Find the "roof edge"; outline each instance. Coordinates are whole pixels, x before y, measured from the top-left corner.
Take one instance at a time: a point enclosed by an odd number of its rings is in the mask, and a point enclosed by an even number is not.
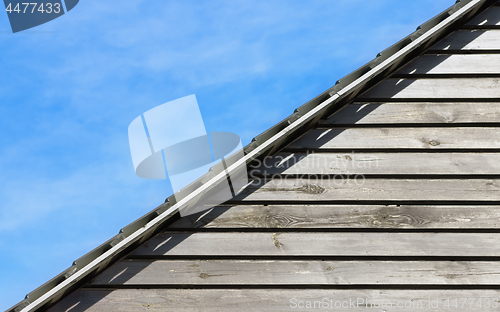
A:
[[[390,74],[449,33],[458,25],[469,20],[483,10],[494,4],[497,0],[459,0],[453,6],[418,27],[416,31],[379,53],[376,58],[341,79],[332,87],[308,102],[297,108],[291,115],[253,139],[251,143],[244,147],[245,157],[237,158],[233,155],[227,161],[228,172],[257,159],[274,153],[293,140],[301,133],[340,109],[351,100]],[[11,312],[23,312],[34,311],[51,306],[93,276],[160,231],[179,216],[179,209],[202,200],[205,194],[225,179],[226,175],[223,165],[219,164],[211,168],[210,172],[167,199],[165,203],[120,230],[118,234],[74,262],[73,265],[49,281],[28,294],[25,299],[6,311]],[[175,198],[181,198],[178,202]]]

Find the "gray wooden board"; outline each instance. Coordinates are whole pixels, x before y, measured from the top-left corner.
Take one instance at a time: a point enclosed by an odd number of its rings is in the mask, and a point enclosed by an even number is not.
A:
[[[466,25],[500,25],[500,7],[491,7],[472,19],[468,22],[467,21]]]
[[[314,149],[369,149],[373,148],[378,149],[382,148],[387,149],[395,148],[420,149],[424,151],[427,149],[496,149],[500,148],[500,127],[470,127],[436,128],[428,127],[418,128],[407,127],[403,128],[359,128],[337,129],[313,129],[298,139],[287,146],[287,148]]]
[[[348,105],[321,124],[325,125],[346,124],[346,125],[361,124],[406,124],[431,123],[442,124],[465,123],[496,123],[500,122],[500,103],[372,103],[367,102],[363,103],[354,103]]]
[[[392,229],[401,228],[445,228],[494,229],[500,228],[500,205],[494,206],[435,206],[413,205],[332,205],[270,205],[266,206],[256,205],[242,205],[238,206],[216,207],[211,210],[202,213],[184,217],[172,224],[169,228],[279,228],[283,229],[294,228],[384,228]]]
[[[302,201],[354,201],[358,200],[401,201],[481,201],[488,202],[500,200],[500,179],[435,179],[421,178],[417,179],[393,178],[365,178],[361,175],[352,177],[340,175],[330,178],[312,176],[297,178],[280,176],[255,180],[233,200],[239,200],[243,203],[247,201],[267,201],[270,205],[274,201],[294,201],[298,203]]]
[[[470,54],[468,55],[422,55],[411,62],[400,70],[395,73],[397,74],[496,74],[500,73],[500,54]]]
[[[434,45],[428,51],[457,50],[496,50],[500,49],[500,30],[461,30],[450,34],[450,35]]]
[[[371,89],[361,95],[360,98],[364,100],[374,99],[372,98],[381,99],[389,98],[398,99],[463,99],[500,98],[500,78],[444,78],[422,79],[408,79],[390,78],[384,80]]]
[[[152,289],[108,290],[95,290],[84,289],[76,291],[47,311],[52,312],[67,312],[128,311],[133,312],[137,311],[208,312],[231,312],[240,311],[244,312],[279,311],[396,311],[499,311],[497,303],[500,297],[500,290],[491,289],[481,290],[468,289],[446,290],[433,290],[363,289],[209,289],[204,290],[190,289]],[[457,308],[447,308],[446,304],[452,305],[457,298]],[[462,300],[458,298],[470,298],[462,308]],[[327,302],[323,309],[319,308],[319,302]],[[312,307],[316,303],[316,308],[307,308],[310,303]],[[479,306],[479,298],[483,299]]]
[[[280,153],[266,158],[257,164],[249,166],[248,170],[251,177],[258,175],[283,174],[301,175],[306,174],[391,174],[458,174],[462,175],[479,174],[500,174],[500,153],[371,153],[323,153],[319,152],[310,153]]]
[[[470,285],[493,285],[500,284],[500,262],[440,261],[328,261],[248,260],[176,260],[162,261],[126,260],[115,264],[93,280],[90,285],[171,285],[175,284],[212,285],[373,285],[379,284],[394,285],[440,285],[447,284]]]
[[[197,256],[254,256],[258,255],[267,256],[451,256],[500,256],[500,251],[498,247],[500,242],[500,233],[448,233],[444,232],[430,233],[408,233],[374,232],[365,233],[353,232],[335,232],[331,233],[315,232],[288,232],[266,233],[225,232],[219,233],[204,232],[200,233],[173,233],[165,232],[158,235],[135,250],[131,255],[136,255]]]

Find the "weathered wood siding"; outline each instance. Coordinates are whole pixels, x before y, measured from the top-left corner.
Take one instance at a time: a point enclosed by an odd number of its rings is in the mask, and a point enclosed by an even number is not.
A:
[[[499,298],[500,290],[494,289],[454,289],[450,290],[436,289],[409,289],[405,290],[393,289],[287,289],[243,289],[235,287],[227,289],[116,289],[85,289],[79,290],[50,310],[60,312],[87,311],[91,312],[112,311],[165,311],[230,312],[239,311],[262,312],[291,311],[313,311],[322,309],[305,309],[307,304],[321,303],[324,299],[333,300],[334,308],[326,311],[358,312],[365,311],[460,311],[454,308],[448,309],[444,308],[446,300],[440,298],[482,298],[482,307],[471,305],[469,300],[463,311],[494,311],[498,308],[492,308],[493,302],[491,298]],[[397,308],[396,303],[401,303],[404,308]],[[385,304],[383,308],[377,308],[377,304]],[[390,303],[394,304],[394,308],[386,307]],[[462,301],[458,300],[457,304],[462,305]],[[453,299],[447,304],[453,304]],[[485,308],[487,303],[490,308]],[[304,307],[300,309],[299,304]],[[352,301],[356,302],[351,306]]]
[[[350,229],[477,229],[489,230],[497,229],[500,222],[500,208],[496,205],[487,206],[483,205],[425,205],[373,204],[369,205],[351,204],[320,204],[316,203],[312,205],[244,205],[224,206],[215,208],[202,218],[198,215],[193,215],[183,218],[172,225],[171,229],[190,229],[194,228],[205,229],[239,229],[243,231],[247,229],[300,229],[304,230],[327,229],[335,230]]]
[[[418,79],[404,78],[391,78],[385,80],[361,96],[362,100],[391,98],[392,99],[412,99],[416,100],[423,99],[451,99],[455,98],[462,99],[477,99],[479,94],[481,98],[491,99],[500,97],[500,78],[434,78],[430,79],[422,78]],[[497,35],[500,39],[500,30]]]
[[[500,46],[500,30],[461,30],[453,33],[429,49],[429,52],[435,53],[448,50],[454,51],[455,50],[463,50],[467,51],[474,50],[484,50],[490,52],[487,50],[498,50]]]
[[[280,261],[266,260],[215,260],[211,261],[195,260],[129,260],[121,262],[95,279],[90,285],[129,285],[140,284],[147,280],[149,284],[158,285],[186,284],[199,285],[273,285],[277,284],[286,285],[375,285],[382,281],[386,284],[406,285],[423,284],[465,284],[469,283],[486,284],[495,284],[500,277],[500,263],[495,261],[478,261],[474,262],[462,261],[449,262],[445,261],[374,261],[284,260]],[[388,275],[387,271],[392,271],[393,275]],[[298,273],[290,275],[290,271]]]
[[[495,54],[481,55],[483,54],[449,55],[423,55],[411,62],[396,73],[398,75],[441,74],[498,74],[500,71],[500,55]]]
[[[414,149],[422,151],[441,149],[461,149],[466,150],[473,149],[496,150],[500,148],[500,128],[496,127],[449,127],[445,128],[423,127],[410,127],[401,128],[388,128],[384,127],[376,128],[356,128],[356,127],[344,129],[315,129],[306,134],[299,139],[288,146],[289,149],[311,149],[319,151],[326,149],[341,149],[345,150],[362,149]]]
[[[387,79],[360,96],[349,105],[262,163],[254,163],[249,169],[253,183],[241,194],[225,204],[207,211],[181,219],[49,310],[55,311],[285,311],[306,310],[307,305],[328,302],[334,305],[324,311],[498,311],[500,292],[500,77],[500,44],[500,7],[493,6],[441,41]]]
[[[453,102],[439,103],[428,102],[418,103],[412,102],[400,103],[396,102],[382,103],[362,102],[348,105],[323,123],[322,127],[333,127],[346,126],[355,124],[359,125],[410,124],[410,126],[419,126],[419,124],[437,124],[434,126],[442,126],[442,124],[481,123],[499,123],[500,119],[500,103],[491,103],[485,102],[481,103]]]

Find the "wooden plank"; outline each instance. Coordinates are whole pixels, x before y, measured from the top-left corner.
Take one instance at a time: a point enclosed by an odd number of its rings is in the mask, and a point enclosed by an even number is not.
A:
[[[470,205],[462,206],[384,205],[272,205],[265,206],[257,205],[243,205],[239,206],[216,207],[209,211],[181,218],[169,227],[174,229],[187,228],[276,228],[284,229],[293,228],[374,228],[403,229],[424,228],[428,229],[443,228],[458,229],[462,228],[473,229],[500,229],[500,206],[474,206]]]
[[[436,312],[449,311],[498,311],[497,301],[500,296],[500,290],[492,289],[421,290],[417,289],[406,290],[390,289],[202,289],[127,289],[111,291],[107,290],[82,289],[76,291],[47,311],[50,312],[78,312],[85,311],[89,312],[114,311],[161,311],[184,312],[200,311],[207,312],[233,312],[237,311],[248,312],[309,311],[341,311],[345,312],[376,311],[432,311]],[[460,310],[462,303],[458,298],[476,298],[473,305],[469,299],[464,309]],[[460,308],[446,308],[446,299],[451,304],[456,297]],[[323,300],[328,304],[323,309],[318,308]],[[481,305],[476,305],[481,297]],[[313,307],[316,301],[316,308]]]
[[[500,7],[494,6],[486,10],[466,23],[466,25],[477,25],[481,26],[492,25],[500,25]]]
[[[322,125],[332,125],[339,124],[343,125],[362,124],[408,124],[429,123],[444,124],[467,123],[498,123],[500,120],[500,103],[354,103],[348,105],[340,111],[326,120]]]
[[[375,285],[381,283],[387,285],[441,285],[445,284],[460,285],[493,285],[500,284],[500,262],[490,261],[467,262],[463,261],[316,261],[242,260],[215,260],[211,261],[197,260],[185,260],[153,261],[131,260],[118,262],[94,279],[90,284],[95,286],[124,285],[172,285],[176,284],[207,285]]]
[[[500,30],[461,30],[450,34],[450,35],[434,45],[428,51],[457,50],[496,50],[500,49]]]
[[[376,200],[381,201],[493,201],[500,201],[500,179],[436,179],[422,178],[418,179],[390,178],[364,178],[363,176],[347,177],[339,175],[336,179],[314,176],[306,177],[296,179],[285,176],[272,179],[263,178],[255,181],[238,195],[234,200],[249,201],[265,201],[271,203],[275,201],[294,201],[298,203],[302,201],[354,201],[359,200],[372,201]]]
[[[500,54],[470,54],[468,55],[422,55],[411,62],[400,70],[395,73],[397,74],[500,74]]]
[[[397,149],[420,149],[424,151],[427,149],[498,149],[500,146],[500,128],[492,127],[467,127],[445,128],[433,128],[429,127],[421,128],[361,128],[339,129],[314,129],[290,144],[287,149],[295,148],[304,149]]]
[[[266,158],[255,165],[248,167],[250,177],[258,177],[262,175],[285,174],[293,175],[316,174],[332,174],[353,175],[360,174],[364,175],[377,174],[391,175],[398,174],[432,174],[437,175],[444,174],[448,175],[495,174],[500,174],[500,153],[322,153],[280,153]]]
[[[391,78],[384,80],[360,96],[360,101],[368,101],[372,99],[471,99],[483,98],[487,99],[500,97],[500,78],[454,78],[418,79],[403,79]]]
[[[366,233],[354,232],[335,232],[331,233],[313,232],[244,233],[240,232],[229,232],[215,233],[211,232],[193,233],[172,233],[166,232],[158,235],[135,250],[130,256],[148,255],[181,256],[191,256],[195,257],[212,256],[314,256],[322,257],[327,256],[442,256],[446,257],[467,256],[500,256],[498,245],[500,238],[500,233],[409,233],[375,232]]]

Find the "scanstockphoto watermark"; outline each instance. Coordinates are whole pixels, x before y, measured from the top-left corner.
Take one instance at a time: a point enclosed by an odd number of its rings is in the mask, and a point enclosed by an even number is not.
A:
[[[485,310],[498,309],[500,306],[498,298],[478,298],[474,297],[458,298],[426,298],[402,300],[394,299],[376,299],[357,297],[359,298],[348,298],[340,300],[326,297],[319,300],[307,300],[295,298],[291,298],[289,302],[290,308],[300,310],[340,310],[361,309],[408,310],[412,311],[419,310],[437,309],[457,311],[468,311],[472,309],[477,310]]]
[[[372,299],[366,298],[350,298],[342,300],[338,300],[331,298],[324,298],[320,300],[303,300],[295,298],[290,298],[290,307],[293,309],[320,309],[339,310],[367,308],[368,309],[382,309],[395,308],[404,309],[402,308],[411,309],[424,309],[424,301],[404,300]],[[427,307],[430,307],[430,298]]]
[[[319,183],[324,186],[338,186],[348,184],[363,185],[365,182],[365,172],[371,172],[379,166],[379,158],[369,155],[357,154],[353,153],[347,154],[339,154],[307,152],[305,153],[292,153],[288,155],[284,155],[268,156],[261,160],[257,160],[249,165],[249,176],[254,184],[262,184],[272,180],[274,184],[278,185],[291,187],[295,185],[297,180],[312,185]]]

